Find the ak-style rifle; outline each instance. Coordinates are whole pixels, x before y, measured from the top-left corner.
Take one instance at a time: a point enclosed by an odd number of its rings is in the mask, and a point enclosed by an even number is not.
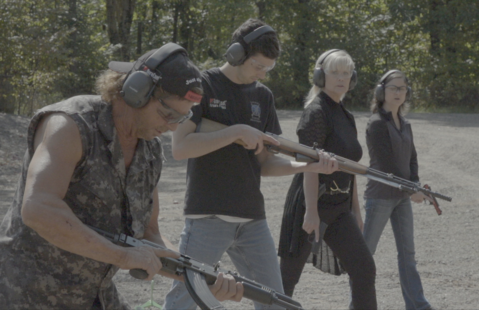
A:
[[[244,289],[243,297],[261,303],[268,305],[276,305],[287,309],[304,310],[300,303],[283,294],[277,292],[272,289],[254,281],[241,276],[234,272],[221,270],[218,263],[213,266],[198,261],[186,255],[181,254],[179,258],[159,257],[162,264],[162,271],[177,275],[184,275],[186,287],[191,296],[198,306],[203,310],[226,310],[224,306],[213,296],[208,286],[214,284],[217,278],[219,272],[233,276],[237,282],[242,282]],[[161,249],[167,249],[158,244],[145,240],[140,240],[123,234],[118,234],[107,232],[95,227],[87,226],[102,236],[118,245],[131,247],[148,246]],[[128,272],[137,279],[144,279],[148,277],[147,271],[140,269],[133,269]]]
[[[411,194],[422,192],[433,200],[433,204],[438,215],[443,214],[438,205],[436,198],[442,199],[451,202],[452,198],[436,192],[433,192],[427,184],[422,187],[420,183],[413,182],[396,176],[390,173],[385,173],[375,169],[369,168],[356,162],[332,153],[327,153],[338,161],[339,170],[351,174],[364,176],[370,179],[390,186]],[[317,162],[319,158],[315,147],[311,147],[300,144],[271,133],[267,132],[265,134],[270,136],[280,142],[280,145],[273,145],[265,141],[265,146],[267,150],[273,153],[280,153],[292,157],[299,162]],[[196,131],[199,132],[211,132],[226,128],[228,126],[203,118]],[[244,141],[238,140],[234,142],[244,146]]]

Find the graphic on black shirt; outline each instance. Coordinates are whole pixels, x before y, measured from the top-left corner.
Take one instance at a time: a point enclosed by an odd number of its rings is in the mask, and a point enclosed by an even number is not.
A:
[[[212,98],[209,101],[209,107],[212,108],[217,108],[226,109],[226,100],[222,101],[218,99]]]
[[[252,112],[251,121],[258,122],[260,122],[261,112],[261,108],[259,103],[257,102],[251,102],[251,108]]]

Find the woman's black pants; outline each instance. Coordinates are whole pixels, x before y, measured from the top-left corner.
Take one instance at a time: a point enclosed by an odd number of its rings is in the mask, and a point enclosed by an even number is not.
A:
[[[324,240],[334,253],[350,277],[352,301],[355,310],[364,309],[377,309],[375,285],[376,267],[372,256],[364,240],[361,232],[357,225],[355,216],[350,212],[340,214],[330,225],[329,224],[324,235]],[[293,256],[281,257],[280,266],[285,294],[292,296],[294,291],[295,286],[299,281],[303,269],[311,250],[312,244],[305,240],[298,256]]]

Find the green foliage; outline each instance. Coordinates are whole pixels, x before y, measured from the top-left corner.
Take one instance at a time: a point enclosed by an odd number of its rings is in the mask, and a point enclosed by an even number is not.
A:
[[[86,0],[68,1],[22,0],[24,1],[6,0],[0,10],[0,58],[1,62],[0,71],[0,110],[12,113],[25,114],[31,114],[35,109],[58,100],[82,93],[91,93],[94,77],[104,62],[101,48],[105,43],[104,38],[95,27],[95,18],[99,21],[97,4]]]
[[[202,70],[224,64],[223,55],[229,43],[233,30],[249,17],[261,18],[277,30],[282,42],[283,51],[275,68],[263,82],[274,91],[278,108],[302,108],[304,97],[311,86],[311,76],[315,61],[323,51],[333,48],[347,49],[355,61],[359,79],[358,85],[345,99],[348,105],[363,109],[368,106],[375,85],[380,76],[389,69],[396,68],[406,72],[413,86],[413,107],[419,110],[442,110],[449,107],[458,110],[479,111],[479,42],[479,2],[475,0],[327,0],[257,0],[253,1],[187,0],[108,0],[109,6],[105,0],[4,0],[0,5],[0,111],[23,114],[29,114],[39,107],[74,95],[93,92],[93,83],[100,70],[106,69],[109,60],[127,57],[132,61],[145,52],[171,41],[176,42],[188,49],[190,56]],[[112,7],[117,9],[122,5],[130,5],[132,16],[124,16],[113,25],[106,15]],[[122,41],[108,32],[109,27],[123,27]]]

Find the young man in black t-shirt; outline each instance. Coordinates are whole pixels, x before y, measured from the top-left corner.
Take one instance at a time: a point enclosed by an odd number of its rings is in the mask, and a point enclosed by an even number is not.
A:
[[[194,116],[181,125],[173,135],[173,156],[177,159],[188,158],[187,185],[184,210],[186,219],[179,246],[180,252],[207,263],[214,264],[227,252],[239,273],[279,292],[283,292],[281,277],[273,239],[266,222],[263,196],[260,190],[261,176],[278,176],[304,172],[331,173],[338,169],[337,162],[326,155],[320,154],[321,162],[310,164],[293,162],[269,153],[264,146],[264,142],[279,144],[276,140],[264,134],[266,131],[281,135],[281,130],[274,106],[274,99],[270,90],[260,82],[273,67],[280,52],[279,40],[274,30],[259,20],[249,19],[233,33],[233,43],[226,52],[227,61],[221,68],[213,68],[202,73],[204,94],[201,104],[193,108]],[[175,281],[165,300],[165,309],[194,309],[196,305],[189,295],[183,283]],[[230,126],[219,131],[208,133],[195,132],[203,117]],[[245,142],[245,147],[232,143],[239,139]],[[260,304],[255,304],[255,308],[265,308]]]

